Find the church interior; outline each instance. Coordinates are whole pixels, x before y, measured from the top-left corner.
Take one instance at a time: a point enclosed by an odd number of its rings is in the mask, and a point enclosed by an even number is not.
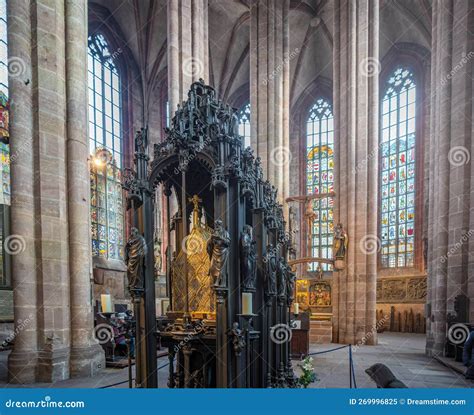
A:
[[[380,386],[369,366],[382,363],[407,387],[472,387],[462,362],[463,345],[474,326],[474,221],[473,115],[474,1],[463,0],[0,0],[0,152],[1,158],[0,229],[0,385],[71,387],[204,388],[272,388]],[[305,383],[306,375],[314,370],[316,377]]]

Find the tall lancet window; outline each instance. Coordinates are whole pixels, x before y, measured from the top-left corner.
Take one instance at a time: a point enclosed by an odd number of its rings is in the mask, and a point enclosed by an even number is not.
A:
[[[321,199],[315,199],[309,204],[306,214],[308,242],[311,256],[328,259],[332,258],[333,225],[333,197],[322,195],[334,192],[334,136],[333,115],[331,106],[325,99],[318,99],[311,109],[307,121],[306,146],[306,191],[308,195],[321,195]],[[310,269],[314,270],[316,264],[311,264]],[[329,266],[323,265],[323,270],[327,270]]]
[[[10,194],[10,162],[15,160],[10,160],[9,137],[9,87],[8,83],[9,65],[12,73],[17,69],[20,62],[13,60],[9,62],[8,58],[7,43],[7,23],[6,0],[0,0],[0,287],[8,287],[11,285],[10,280],[9,256],[12,252],[9,246],[13,241],[9,241],[9,224]]]
[[[122,147],[121,98],[121,82],[119,72],[110,49],[103,35],[95,34],[89,37],[88,64],[89,114],[89,137],[91,160],[91,227],[93,255],[110,259],[123,259],[124,236],[123,197],[121,186]]]
[[[251,145],[250,120],[250,104],[245,104],[241,109],[238,114],[239,122],[239,135],[244,138],[244,147],[247,147]]]
[[[413,267],[415,260],[415,208],[416,186],[415,178],[416,167],[416,87],[413,74],[407,68],[397,68],[389,78],[383,94],[381,116],[381,160],[380,167],[381,171],[380,186],[381,201],[380,218],[381,264],[382,268]]]

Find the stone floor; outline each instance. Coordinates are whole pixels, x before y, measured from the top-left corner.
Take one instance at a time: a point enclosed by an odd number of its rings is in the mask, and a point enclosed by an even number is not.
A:
[[[410,388],[474,388],[474,382],[464,379],[464,376],[443,365],[434,359],[426,356],[424,352],[425,344],[425,336],[420,334],[392,333],[378,334],[378,346],[363,346],[353,349],[353,357],[357,388],[375,388],[375,384],[364,371],[374,363],[382,363],[388,366],[396,376]],[[319,380],[311,387],[320,388],[349,388],[349,355],[348,348],[332,352],[313,356],[313,364]],[[325,345],[314,345],[310,347],[310,352],[317,352],[339,347],[335,344],[327,344]]]
[[[465,379],[462,375],[444,366],[434,359],[428,357],[424,354],[425,336],[416,334],[384,333],[379,335],[379,344],[375,346],[362,346],[353,352],[357,388],[372,388],[376,386],[365,373],[365,369],[375,363],[385,363],[401,381],[411,388],[445,388],[474,387],[474,383]],[[315,356],[313,356],[313,363],[319,379],[312,387],[319,388],[349,388],[349,367],[348,348]],[[118,388],[128,388],[128,369],[113,369],[107,368],[99,375],[93,378],[86,378],[72,379],[49,384],[22,385],[22,387],[83,388],[99,388],[113,385]],[[0,352],[0,387],[19,387],[19,385],[11,385],[6,382],[7,376],[7,362],[8,352]],[[158,359],[158,367],[162,367],[158,373],[159,387],[166,388],[167,376],[167,357]],[[310,352],[315,352],[327,350],[340,346],[336,344],[311,345]]]

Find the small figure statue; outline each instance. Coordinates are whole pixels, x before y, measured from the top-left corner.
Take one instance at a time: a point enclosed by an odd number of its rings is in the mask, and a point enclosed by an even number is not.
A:
[[[135,151],[138,153],[142,153],[143,155],[146,151],[147,147],[147,130],[143,128],[138,131],[136,131],[135,140]]]
[[[287,303],[289,307],[293,302],[294,300],[295,284],[296,278],[296,274],[293,270],[291,266],[287,265],[287,277],[286,281],[287,287]]]
[[[334,232],[333,253],[335,259],[339,259],[344,260],[347,254],[348,242],[348,237],[341,223],[338,223],[335,228]]]
[[[161,272],[162,270],[162,256],[161,252],[162,242],[157,232],[156,231],[154,242],[154,247],[155,267],[155,277],[156,279]]]
[[[289,219],[289,227],[290,237],[293,244],[299,231],[296,209],[295,210],[294,206],[290,206],[289,209],[288,213]]]
[[[143,289],[143,276],[144,262],[147,252],[147,248],[145,239],[139,232],[137,228],[133,227],[131,230],[131,235],[125,247],[125,261],[127,265],[127,273],[129,288],[128,290]]]
[[[241,251],[240,255],[241,263],[241,272],[243,283],[243,289],[250,292],[255,291],[256,287],[256,273],[257,269],[256,264],[256,243],[253,239],[252,231],[252,227],[248,225],[245,225],[242,232],[240,240],[240,247]]]
[[[267,247],[267,251],[265,255],[264,260],[265,268],[264,266],[265,286],[265,292],[268,298],[276,295],[277,291],[276,277],[277,269],[277,264],[276,253],[274,248],[272,244],[268,244]]]
[[[278,291],[277,296],[278,294],[278,300],[283,303],[286,299],[287,279],[287,266],[283,258],[281,257],[279,258],[278,267]]]
[[[221,220],[215,220],[215,228],[207,245],[207,251],[211,262],[209,271],[209,275],[214,282],[214,286],[221,287],[225,285],[224,277],[226,264],[228,258],[230,243],[230,236],[226,229],[223,226]]]
[[[244,350],[246,344],[245,341],[244,336],[241,329],[239,327],[239,323],[237,322],[233,322],[232,327],[229,331],[229,334],[232,338],[232,342],[234,351],[236,355],[236,356],[240,356],[242,351]]]
[[[341,223],[338,223],[335,228],[334,233],[333,247],[334,265],[335,270],[340,270],[344,269],[344,265],[347,253],[348,245],[348,236],[343,227]]]

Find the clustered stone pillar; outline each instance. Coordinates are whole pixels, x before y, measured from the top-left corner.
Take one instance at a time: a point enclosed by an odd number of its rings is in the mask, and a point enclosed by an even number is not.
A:
[[[88,166],[86,109],[87,105],[87,81],[85,69],[87,40],[86,0],[36,0],[8,1],[9,37],[9,60],[18,64],[17,72],[10,71],[11,98],[12,186],[12,236],[25,246],[12,257],[12,279],[14,291],[15,345],[9,359],[9,380],[15,383],[52,382],[68,378],[73,375],[91,375],[104,366],[103,352],[93,339],[93,330],[90,283],[90,256]]]
[[[341,222],[348,235],[349,244],[345,270],[333,273],[333,342],[357,344],[355,343],[376,344],[376,283],[377,261],[377,226],[378,128],[378,90],[379,54],[378,41],[379,9],[378,0],[337,0],[335,4],[334,35],[334,72],[335,166],[336,170],[335,179],[336,196],[335,205],[335,223]]]
[[[279,194],[279,202],[284,201],[288,195],[289,189],[289,167],[292,156],[289,147],[289,67],[290,61],[299,51],[289,52],[289,0],[252,0],[250,10],[251,17],[250,30],[250,78],[251,128],[251,145],[261,159],[264,173],[266,178],[277,187]]]
[[[167,7],[167,26],[168,80],[168,95],[170,119],[174,116],[177,106],[187,99],[187,94],[192,83],[201,79],[208,83],[209,79],[208,0],[168,0]],[[169,216],[173,217],[179,207],[176,198],[171,198]],[[170,246],[174,246],[174,235],[169,242]]]
[[[92,310],[91,283],[90,202],[90,178],[87,160],[89,154],[87,109],[87,66],[83,63],[87,61],[87,0],[65,0],[66,14],[66,92],[67,140],[66,144],[68,221],[69,229],[69,267],[71,318],[71,347],[70,368],[71,376],[91,376],[105,366],[103,350],[94,337],[91,329],[94,325]]]
[[[11,235],[19,235],[18,241],[23,244],[23,251],[11,257],[14,292],[14,328],[24,327],[16,333],[14,348],[9,356],[8,366],[9,370],[9,381],[16,383],[35,383],[38,358],[38,348],[39,338],[37,334],[38,326],[37,304],[38,304],[36,269],[37,263],[35,248],[35,203],[34,196],[35,180],[34,175],[33,132],[33,95],[31,85],[25,82],[27,76],[11,76],[9,80],[9,94],[11,113],[10,121],[11,181]],[[8,1],[8,46],[11,64],[14,56],[21,70],[31,67],[31,25],[29,0]]]
[[[433,3],[431,97],[431,130],[429,182],[428,247],[427,349],[428,354],[436,354],[443,353],[446,339],[447,312],[455,315],[454,299],[461,294],[470,298],[470,322],[474,316],[474,283],[468,279],[474,272],[474,182],[474,172],[471,158],[474,154],[472,119],[473,114],[472,63],[474,59],[473,39],[474,27],[474,7],[471,0],[435,0]]]
[[[208,83],[209,77],[209,53],[208,30],[208,0],[169,0],[167,9],[168,17],[167,21],[168,27],[168,98],[171,118],[173,116],[178,104],[185,100],[191,84],[201,78]]]

